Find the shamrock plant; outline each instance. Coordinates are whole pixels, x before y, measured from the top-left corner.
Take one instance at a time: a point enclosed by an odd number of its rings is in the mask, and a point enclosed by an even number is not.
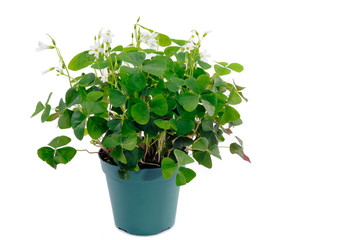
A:
[[[195,161],[208,168],[212,168],[212,157],[220,158],[219,143],[224,141],[224,134],[230,135],[233,127],[242,124],[239,113],[233,106],[247,100],[242,93],[243,88],[234,83],[228,83],[221,78],[232,71],[239,72],[243,71],[243,66],[237,63],[216,62],[212,65],[207,62],[208,54],[200,51],[202,40],[208,33],[200,34],[194,30],[189,40],[174,39],[138,24],[139,18],[132,33],[132,43],[127,46],[111,46],[113,34],[109,31],[97,35],[91,48],[76,55],[67,66],[53,38],[51,45],[39,43],[39,50],[52,49],[58,54],[61,66],[48,69],[57,72],[57,75],[66,77],[70,87],[54,109],[49,104],[51,93],[45,103],[38,102],[33,117],[41,112],[41,122],[57,120],[59,129],[73,129],[75,137],[81,141],[88,134],[92,144],[100,148],[100,158],[119,167],[119,177],[123,179],[129,178],[129,171],[137,171],[141,168],[152,167],[160,167],[166,180],[176,173],[176,182],[178,186],[186,184],[196,176],[196,172],[185,166]],[[79,150],[66,145],[72,140],[68,137],[60,136],[53,139],[47,146],[38,149],[38,156],[54,168],[59,164],[69,162]],[[231,153],[237,154],[246,161],[251,161],[244,153],[242,141],[236,136],[236,141],[229,146]],[[81,72],[74,77],[70,75],[70,71]]]

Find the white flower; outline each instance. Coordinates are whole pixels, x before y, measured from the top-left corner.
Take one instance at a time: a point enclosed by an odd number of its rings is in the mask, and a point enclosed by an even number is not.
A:
[[[90,49],[89,54],[94,54],[96,58],[99,58],[99,53],[103,53],[104,51],[104,49],[100,47],[98,43],[95,43],[95,44],[91,46],[91,51]]]
[[[196,36],[198,36],[198,32],[195,30],[190,31],[192,32],[192,33],[191,37],[189,41],[195,41],[196,40]]]
[[[101,79],[101,81],[105,83],[106,82],[108,81],[108,76],[102,76]]]
[[[209,62],[208,61],[211,55],[207,54],[207,51],[206,50],[200,53],[200,55],[201,61],[205,62]]]
[[[182,46],[184,50],[184,51],[189,52],[194,49],[194,44],[192,42],[188,42],[188,43]]]
[[[146,33],[142,32],[140,35],[140,41],[148,45],[149,47],[153,49],[157,49],[158,42],[156,38],[158,35],[158,34],[154,32],[152,33],[148,32]]]
[[[103,71],[105,70],[101,70],[102,76],[101,77],[101,81],[105,83],[106,82],[108,81],[108,75]]]
[[[40,41],[39,41],[38,45],[39,45],[37,49],[36,47],[36,51],[43,51],[41,50],[51,49],[55,47],[46,44]]]
[[[106,43],[104,42],[112,43],[112,37],[114,37],[114,34],[111,33],[110,30],[108,30],[104,33],[102,33],[103,42]]]

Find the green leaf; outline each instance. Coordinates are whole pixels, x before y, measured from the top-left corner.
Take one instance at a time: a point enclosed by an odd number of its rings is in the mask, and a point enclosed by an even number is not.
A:
[[[227,87],[227,84],[222,80],[220,76],[216,75],[215,77],[214,84],[215,87]]]
[[[85,127],[86,117],[86,116],[82,114],[79,110],[77,110],[72,114],[71,119],[71,126],[74,130],[74,133],[76,137],[80,140],[82,140],[84,136]]]
[[[110,152],[110,157],[111,157],[116,161],[123,163],[123,164],[127,164],[127,160],[123,152],[123,148],[120,146],[118,146]]]
[[[122,144],[123,148],[127,150],[133,150],[137,145],[137,135],[135,131],[133,130],[131,131],[125,135]]]
[[[163,116],[167,114],[168,112],[168,105],[166,100],[163,95],[156,95],[149,103],[149,105],[152,111],[156,114],[160,116]]]
[[[77,90],[73,88],[70,88],[66,93],[65,100],[66,106],[69,107],[74,106],[72,105],[79,104],[81,101],[81,97]]]
[[[237,63],[232,63],[228,65],[227,68],[229,68],[234,71],[238,72],[242,72],[244,69],[245,68],[241,65]]]
[[[82,76],[77,84],[77,85],[82,86],[89,86],[87,85],[95,80],[95,75],[94,73],[90,73]]]
[[[193,151],[193,156],[195,160],[200,164],[208,168],[212,168],[212,161],[210,155],[211,154],[207,151]]]
[[[248,156],[244,154],[243,147],[240,145],[236,143],[231,143],[230,147],[230,151],[232,154],[236,154],[240,156],[241,157],[246,161],[250,162],[250,160]]]
[[[65,164],[69,162],[76,154],[78,152],[72,147],[65,147],[56,150],[54,159],[56,162],[57,163],[61,163]]]
[[[226,62],[216,62],[219,64],[223,66],[224,67],[225,67],[229,64]]]
[[[146,79],[144,75],[140,69],[138,69],[133,73],[135,74],[131,74],[130,77],[125,80],[125,84],[129,91],[139,91],[143,90],[146,86]]]
[[[40,101],[37,103],[37,104],[36,108],[34,112],[31,116],[32,117],[36,116],[36,115],[42,111],[45,107]]]
[[[110,51],[114,52],[112,51],[123,51],[123,46],[119,45],[115,47]]]
[[[186,168],[181,166],[178,171],[176,178],[176,185],[179,186],[184,185],[192,180],[196,175],[196,174],[192,169]]]
[[[171,42],[170,38],[166,35],[159,33],[158,34],[156,38],[157,39],[160,46],[165,47],[171,45]]]
[[[166,82],[166,86],[169,90],[173,92],[177,92],[185,83],[186,82],[182,79],[174,76],[171,76],[169,80]]]
[[[50,115],[49,116],[46,121],[50,122],[55,120],[56,119],[60,116],[60,112],[56,112]]]
[[[166,65],[165,61],[159,60],[152,60],[145,64],[146,65],[142,66],[142,70],[145,72],[152,74],[159,77],[163,75],[163,74],[166,69]]]
[[[143,157],[144,153],[143,149],[137,147],[130,151],[124,151],[124,154],[127,161],[127,163],[125,167],[130,170],[136,170],[138,166],[138,170],[139,169],[138,164],[139,160]]]
[[[217,104],[218,99],[216,94],[214,93],[208,93],[210,94],[205,94],[201,95],[201,101],[207,112],[209,116],[213,116],[214,115]]]
[[[109,97],[110,103],[115,107],[119,107],[126,103],[127,98],[119,91],[114,89],[110,89],[109,92]]]
[[[161,165],[162,173],[165,179],[169,179],[176,171],[178,167],[177,163],[176,163],[170,158],[167,157],[162,160]]]
[[[193,91],[193,92],[198,94],[199,93],[197,84],[197,80],[195,78],[191,77],[189,78],[188,78],[184,81],[187,87]]]
[[[107,124],[108,126],[113,132],[120,133],[120,130],[122,126],[122,120],[120,119],[114,119],[110,120]]]
[[[94,139],[98,139],[100,137],[108,130],[107,121],[106,119],[100,117],[94,116],[90,117],[89,118],[87,124],[87,130],[90,137]]]
[[[154,120],[154,122],[158,127],[166,130],[170,128],[170,122],[162,119],[158,119]]]
[[[176,131],[177,131],[177,120],[173,119],[170,119],[169,122],[172,128]]]
[[[191,120],[187,118],[179,118],[177,121],[177,126],[176,124],[177,131],[176,133],[178,136],[187,134],[189,132],[193,130],[195,126],[194,121]]]
[[[62,98],[59,100],[59,105],[57,107],[57,111],[60,112],[64,111],[66,108],[66,106]]]
[[[202,61],[198,61],[199,66],[204,69],[206,70],[211,68],[212,66],[206,62]]]
[[[146,55],[144,52],[139,52],[135,51],[131,52],[127,52],[129,53],[123,52],[116,57],[121,60],[132,64],[135,66],[141,66],[144,61],[146,57]]]
[[[248,102],[248,99],[244,97],[243,93],[241,92],[239,92],[240,96],[247,102]]]
[[[108,104],[105,102],[97,102],[88,100],[84,100],[81,105],[83,106],[83,112],[88,115],[94,114],[98,114],[107,113],[107,108]]]
[[[210,154],[211,154],[216,157],[220,159],[221,159],[219,148],[217,144],[210,146],[209,149]]]
[[[230,122],[235,121],[240,118],[240,115],[237,110],[230,106],[226,106],[225,110],[220,120],[220,124],[224,125],[225,124]]]
[[[193,143],[193,140],[192,139],[187,137],[181,137],[183,136],[179,137],[174,141],[173,147],[179,149],[183,149],[187,147]]]
[[[179,103],[186,111],[191,112],[195,110],[199,102],[199,99],[197,95],[190,93],[184,93],[180,95],[179,95],[177,99],[177,100]]]
[[[200,75],[197,79],[197,84],[198,94],[200,94],[207,88],[210,83],[210,79],[208,75],[207,74],[204,74]]]
[[[243,142],[239,137],[235,136],[240,145],[243,147]]]
[[[55,150],[49,147],[43,147],[39,149],[38,149],[37,153],[40,159],[41,159],[46,162],[55,169],[56,169],[56,164],[54,160],[54,156]]]
[[[201,132],[200,136],[203,137],[207,138],[208,142],[209,142],[209,146],[218,145],[218,143],[217,134],[212,131],[209,131],[205,132]]]
[[[86,97],[86,100],[95,101],[102,97],[103,97],[104,93],[100,91],[91,91],[93,92],[89,92]]]
[[[215,72],[220,76],[229,74],[230,72],[231,74],[231,70],[223,67],[219,65],[214,65]]]
[[[194,160],[188,155],[184,152],[180,150],[176,149],[174,149],[174,154],[177,160],[179,165],[184,165],[189,164],[194,162]]]
[[[202,137],[198,139],[192,144],[192,150],[206,151],[208,148],[209,143],[207,139],[204,137]]]
[[[164,52],[167,57],[170,57],[177,54],[177,53],[180,49],[180,47],[175,46],[172,46],[165,48]]]
[[[217,92],[216,97],[217,95],[217,102],[215,110],[215,114],[219,113],[220,112],[224,111],[227,99],[227,96],[221,93],[222,92]]]
[[[210,79],[208,75],[206,74],[202,74],[196,79],[192,77],[189,78],[185,80],[185,85],[195,93],[200,94],[207,88],[210,83]]]
[[[121,144],[121,138],[120,134],[117,133],[113,133],[113,134],[106,136],[103,140],[102,144],[107,148],[112,148],[117,146]]]
[[[69,143],[72,140],[69,137],[65,136],[61,136],[54,138],[48,145],[54,148],[57,148],[65,145]]]
[[[66,109],[62,114],[60,117],[58,121],[58,125],[60,129],[66,129],[71,127],[71,117],[73,112],[70,110]]]
[[[125,47],[124,46],[123,51],[127,53],[130,52],[138,51],[139,49],[139,48],[131,46],[129,47]]]
[[[46,106],[48,104],[52,95],[52,92],[50,92],[50,93],[45,104]]]
[[[188,41],[184,40],[170,39],[170,40],[180,46],[184,46],[187,42],[188,44]]]
[[[234,105],[240,104],[242,102],[242,98],[239,95],[234,87],[232,87],[232,88],[229,95],[228,102],[229,104]]]
[[[93,55],[89,55],[89,51],[85,51],[81,53],[80,53],[74,57],[73,58],[69,63],[68,68],[69,69],[73,71],[77,71],[86,67],[90,65],[95,61],[95,57]]]
[[[152,49],[143,49],[141,50],[147,54],[154,53],[158,52],[156,50]]]
[[[149,111],[146,104],[142,101],[137,103],[131,108],[131,114],[135,121],[140,124],[142,125],[147,124],[150,118],[150,116]]]
[[[204,131],[213,131],[213,121],[210,119],[203,119],[201,123],[202,129]]]
[[[46,104],[45,108],[41,116],[41,122],[45,122],[48,118],[50,114],[51,108],[52,107],[48,104]]]
[[[176,56],[178,62],[182,63],[186,62],[185,61],[186,54],[183,52],[178,52]]]

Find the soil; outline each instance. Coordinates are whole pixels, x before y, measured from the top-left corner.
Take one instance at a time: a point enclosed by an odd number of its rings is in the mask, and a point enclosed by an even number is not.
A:
[[[108,155],[107,155],[103,149],[100,149],[99,154],[100,159],[110,164],[117,166],[117,165],[113,159]],[[159,167],[161,166],[150,164],[139,162],[138,161],[139,168],[142,169],[161,168]]]

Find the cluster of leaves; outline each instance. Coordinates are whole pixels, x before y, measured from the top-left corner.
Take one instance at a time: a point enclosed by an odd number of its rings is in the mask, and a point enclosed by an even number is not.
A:
[[[129,176],[129,171],[138,171],[140,167],[153,166],[162,168],[163,174],[166,180],[176,173],[176,185],[184,185],[197,176],[193,170],[184,166],[195,161],[208,168],[212,167],[212,156],[220,159],[219,143],[224,141],[224,133],[231,134],[232,127],[242,124],[239,112],[233,107],[246,99],[241,92],[244,88],[224,81],[221,77],[234,71],[241,72],[244,68],[238,63],[217,62],[213,67],[215,73],[211,75],[207,71],[213,66],[202,60],[199,50],[202,37],[197,33],[198,41],[177,40],[160,33],[156,34],[157,49],[141,48],[141,30],[155,32],[136,23],[132,44],[126,47],[121,46],[111,47],[109,41],[99,45],[106,50],[97,57],[86,51],[79,53],[66,66],[53,40],[54,46],[66,71],[58,70],[59,74],[69,78],[70,87],[52,114],[49,103],[50,95],[45,104],[38,102],[34,115],[41,113],[41,122],[57,120],[60,129],[72,128],[76,138],[82,140],[85,135],[89,135],[93,144],[102,148],[109,162],[119,166],[119,177],[126,180]],[[70,142],[70,137],[60,136],[49,142],[49,146],[38,149],[38,156],[54,168],[60,163],[66,164],[74,157],[76,150],[71,147],[62,147]],[[230,144],[230,151],[248,161],[248,157],[244,154],[242,141],[237,137],[238,142]],[[82,73],[73,79],[67,70],[78,71],[90,67],[92,72]],[[189,51],[184,50],[184,45],[192,43],[194,47]],[[94,39],[100,42],[100,35]]]

